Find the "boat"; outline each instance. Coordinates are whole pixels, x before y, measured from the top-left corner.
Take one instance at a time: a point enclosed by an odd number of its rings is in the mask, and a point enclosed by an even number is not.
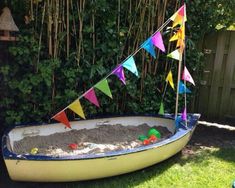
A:
[[[174,120],[174,115],[154,116],[127,116],[103,118],[99,119],[84,120],[71,122],[73,129],[91,129],[103,123],[128,125],[138,125],[142,123],[146,123],[150,126],[153,126],[157,124],[163,125],[174,135],[169,138],[157,143],[130,149],[97,154],[89,154],[74,156],[56,157],[36,155],[27,154],[25,155],[20,155],[13,152],[12,149],[14,141],[19,140],[26,136],[47,135],[60,132],[69,131],[69,129],[64,129],[61,123],[41,125],[17,126],[4,134],[2,142],[2,147],[4,159],[10,178],[17,181],[44,182],[65,182],[85,180],[95,179],[114,176],[142,169],[160,162],[178,153],[187,144],[191,137],[195,128],[200,115],[198,114],[188,114],[189,119],[187,130],[183,126],[176,131]]]
[[[87,180],[97,179],[107,177],[114,176],[131,172],[151,166],[169,158],[182,150],[189,141],[196,127],[201,114],[186,114],[186,107],[182,114],[178,113],[178,97],[179,93],[185,93],[185,106],[186,104],[186,94],[189,91],[184,83],[180,83],[181,66],[182,56],[181,49],[169,54],[169,57],[179,60],[178,76],[177,83],[176,109],[174,114],[159,113],[158,115],[142,115],[116,116],[88,119],[69,122],[64,111],[70,109],[84,119],[84,116],[79,99],[84,97],[97,106],[99,106],[96,98],[94,94],[94,88],[102,90],[98,85],[90,89],[68,106],[52,117],[61,123],[34,125],[22,125],[11,128],[5,132],[2,138],[2,153],[10,178],[16,181],[45,182],[65,182]],[[142,124],[146,124],[150,127],[160,125],[168,130],[171,134],[171,136],[149,144],[143,144],[137,147],[94,153],[88,153],[69,155],[46,155],[35,152],[21,153],[15,152],[14,143],[19,141],[27,137],[48,136],[55,134],[69,132],[71,129],[76,130],[91,130],[103,125],[116,125],[119,124],[123,126],[138,126]],[[171,21],[179,21],[184,16],[185,6],[184,4],[171,18],[163,24],[165,26]],[[125,68],[136,74],[136,67],[130,64],[134,65],[133,55],[137,53],[139,49],[126,59],[122,65],[126,64]],[[121,81],[125,81],[120,73],[120,65],[99,83],[106,84],[106,90],[102,91],[110,97],[110,93],[107,89],[107,85],[106,78],[112,74],[116,74]],[[151,49],[151,44],[149,47],[149,40],[140,46],[153,55]],[[189,74],[190,73],[183,71],[188,74],[184,81],[193,81]],[[172,76],[168,78],[168,82],[172,85]],[[159,36],[159,30],[152,36]],[[176,19],[177,15],[181,16]],[[162,105],[160,110],[162,113]],[[165,28],[163,26],[159,29]],[[184,31],[183,28],[180,32]]]

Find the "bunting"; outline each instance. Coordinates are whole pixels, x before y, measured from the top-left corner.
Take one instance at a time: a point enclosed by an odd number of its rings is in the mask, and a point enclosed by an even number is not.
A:
[[[181,48],[179,49],[180,53],[183,53],[184,47],[185,49],[185,44],[183,40],[182,39],[178,39],[177,44],[176,46]]]
[[[184,121],[188,120],[187,119],[187,112],[185,107],[181,115],[181,119]]]
[[[163,115],[164,115],[164,107],[163,102],[161,102],[160,107],[158,114]]]
[[[156,56],[153,44],[151,38],[147,39],[141,46],[141,48],[143,48],[148,52],[155,58],[156,58]]]
[[[182,60],[182,52],[181,54],[179,49],[176,50],[167,55],[167,57],[168,57],[178,60]]]
[[[126,84],[125,80],[125,76],[124,71],[122,65],[120,65],[111,73],[114,74],[115,74],[120,80],[124,85]]]
[[[170,18],[173,22],[173,27],[174,27],[179,24],[181,25],[183,21],[185,22],[187,21],[186,12],[186,6],[184,5],[180,7],[177,12],[173,14]]]
[[[78,99],[76,100],[67,107],[70,109],[78,115],[84,119],[85,119],[85,116],[79,100]]]
[[[173,27],[174,27],[178,25],[182,25],[184,18],[185,17],[178,14],[173,22],[172,28]]]
[[[133,55],[130,56],[130,57],[117,67],[106,77],[82,95],[86,99],[98,107],[100,107],[99,102],[96,97],[95,88],[99,90],[112,99],[112,93],[111,93],[107,79],[110,75],[115,74],[123,84],[126,84],[126,80],[124,72],[124,68],[136,75],[138,78],[139,75]],[[170,39],[170,41],[177,41],[177,46],[179,48],[166,55],[168,57],[180,61],[182,60],[182,54],[185,47],[185,30],[184,23],[187,19],[186,14],[186,4],[179,8],[177,12],[173,14],[170,18],[173,22],[173,27],[180,25],[179,29]],[[161,33],[158,31],[145,41],[141,44],[140,48],[132,54],[135,54],[142,48],[146,50],[153,58],[157,58],[156,57],[155,47],[164,52],[166,51]],[[68,108],[80,116],[81,118],[85,119],[85,117],[79,98],[64,109]],[[64,110],[53,116],[53,120],[54,119],[62,123],[67,127],[71,128],[70,124]],[[182,79],[191,83],[195,85],[194,81],[192,77],[186,67],[185,67],[182,75]],[[183,82],[179,81],[179,94],[186,93],[192,93],[186,86]],[[171,70],[170,70],[166,78],[166,82],[170,84],[170,85],[174,90],[174,85],[173,78]],[[175,121],[176,121],[186,120],[187,114],[185,107],[182,115],[177,117]],[[162,115],[164,114],[164,105],[161,101],[159,112],[158,113]]]
[[[179,128],[181,120],[182,122],[181,116],[177,116],[175,119],[175,122],[176,130],[180,129]]]
[[[52,118],[64,124],[66,127],[71,128],[70,124],[67,117],[65,112],[63,111],[62,111],[58,113]]]
[[[173,78],[171,70],[170,70],[167,76],[166,81],[167,82],[169,82],[171,87],[172,87],[174,91],[174,85]]]
[[[105,94],[111,98],[112,98],[112,94],[109,87],[107,79],[105,79],[97,83],[94,87],[98,89]]]
[[[191,75],[186,67],[185,65],[182,76],[182,80],[185,80],[191,83],[195,86],[195,83]]]
[[[181,80],[179,83],[179,94],[187,93],[191,93],[191,92],[182,82]]]
[[[89,91],[84,94],[84,97],[92,103],[98,107],[100,107],[99,104],[98,100],[97,99],[95,92],[93,88],[92,87]]]
[[[177,116],[175,119],[175,122],[176,130],[181,129],[179,128],[187,130],[187,128],[185,122],[182,118],[181,116]]]
[[[173,41],[181,39],[182,40],[186,39],[185,38],[185,27],[183,26],[181,27],[180,27],[178,31],[171,37],[169,41]]]
[[[152,35],[151,40],[153,44],[153,45],[160,49],[162,52],[165,52],[165,47],[163,41],[162,36],[160,32],[157,32],[153,37]]]
[[[134,74],[138,77],[139,76],[138,73],[134,58],[133,57],[132,55],[131,57],[126,60],[123,64],[123,68],[124,67],[128,70]]]

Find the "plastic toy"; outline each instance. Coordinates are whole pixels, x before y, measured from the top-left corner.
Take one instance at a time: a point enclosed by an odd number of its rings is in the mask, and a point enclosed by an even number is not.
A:
[[[38,153],[38,148],[32,148],[30,152],[33,156],[34,155]]]
[[[74,143],[72,143],[68,145],[70,149],[74,150],[78,148],[78,145]]]

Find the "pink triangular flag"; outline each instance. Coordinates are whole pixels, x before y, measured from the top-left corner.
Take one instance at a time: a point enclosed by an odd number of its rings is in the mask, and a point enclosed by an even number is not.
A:
[[[98,107],[100,107],[99,104],[98,100],[97,99],[95,92],[93,88],[92,87],[89,91],[84,94],[84,97],[92,103]]]
[[[162,37],[160,32],[158,32],[152,37],[151,38],[153,45],[154,45],[162,51],[165,52],[165,48]]]
[[[182,114],[181,115],[181,119],[185,121],[187,120],[187,115],[186,108],[184,108],[184,110]]]
[[[185,65],[184,70],[182,76],[182,80],[185,80],[191,83],[195,86],[195,83],[191,75]]]
[[[71,128],[70,124],[65,112],[63,111],[62,111],[58,113],[54,116],[52,118],[64,124],[66,127]]]

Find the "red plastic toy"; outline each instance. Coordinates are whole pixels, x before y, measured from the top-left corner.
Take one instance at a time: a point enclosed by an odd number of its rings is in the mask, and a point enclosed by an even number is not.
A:
[[[150,142],[152,142],[152,143],[156,142],[158,138],[154,135],[151,135],[149,138]]]
[[[78,145],[74,143],[72,143],[68,145],[70,148],[70,149],[74,150],[78,148]]]

